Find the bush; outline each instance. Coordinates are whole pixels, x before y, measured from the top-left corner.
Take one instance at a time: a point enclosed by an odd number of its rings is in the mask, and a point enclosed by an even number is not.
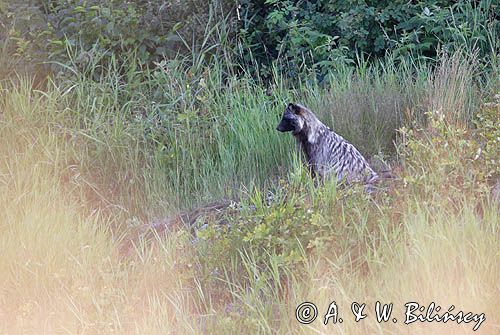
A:
[[[500,165],[498,161],[500,156],[500,121],[498,117],[500,113],[500,93],[495,96],[496,101],[485,104],[481,110],[477,114],[474,121],[476,128],[477,136],[480,146],[476,156],[481,157],[482,162],[484,165],[484,177],[490,181],[490,184],[497,183],[500,181]]]
[[[363,254],[368,247],[362,233],[367,229],[373,232],[376,242],[379,232],[377,225],[380,214],[388,211],[390,199],[381,193],[376,204],[365,192],[360,184],[349,188],[338,187],[333,179],[320,187],[314,186],[305,169],[298,167],[288,180],[283,180],[277,185],[272,202],[265,199],[257,190],[237,208],[227,210],[219,217],[200,217],[196,225],[204,224],[197,232],[196,250],[201,264],[202,277],[208,281],[221,279],[226,271],[232,271],[232,265],[235,261],[244,263],[249,260],[259,268],[264,269],[273,263],[276,267],[301,270],[310,257],[327,253],[332,257],[342,250],[354,249],[352,262],[363,267],[363,259],[356,259],[355,254]],[[234,273],[233,276],[246,277],[240,273]],[[391,230],[393,226],[386,226],[385,229]]]
[[[282,1],[214,0],[207,2],[197,0],[164,2],[159,0],[148,1],[90,0],[67,1],[63,0],[31,0],[27,3],[18,0],[7,3],[0,1],[0,15],[5,31],[0,37],[5,58],[13,55],[26,64],[45,61],[50,50],[53,59],[68,64],[67,51],[79,63],[107,63],[113,53],[119,62],[134,52],[143,65],[165,58],[173,58],[179,53],[191,56],[203,50],[207,54],[219,53],[221,44],[229,50],[240,53],[240,60],[227,65],[236,68],[242,64],[244,71],[270,78],[273,70],[272,63],[277,61],[287,75],[292,78],[310,68],[322,77],[338,66],[364,62],[368,54],[371,60],[384,56],[388,51],[399,57],[436,58],[439,47],[452,51],[457,48],[480,51],[479,57],[497,53],[500,28],[497,3],[490,0],[472,1],[441,0],[408,2],[404,1],[347,1],[325,0],[310,2]],[[236,35],[242,43],[237,42]]]
[[[477,129],[473,131],[463,124],[450,122],[442,112],[436,111],[427,113],[429,124],[425,129],[409,129],[404,127],[400,130],[403,140],[400,153],[406,169],[406,173],[403,179],[404,187],[408,187],[412,190],[411,194],[419,199],[426,199],[426,203],[449,205],[460,211],[461,201],[465,200],[470,203],[478,203],[491,195],[491,187],[500,177],[497,159],[500,152],[499,136],[498,109],[485,108],[478,113],[475,122]]]
[[[48,54],[46,46],[48,38],[47,26],[42,9],[38,6],[37,1],[32,1],[15,0],[13,1],[0,1],[0,79],[10,76],[15,72],[35,74],[44,74],[44,69],[41,62],[47,60]]]
[[[74,62],[83,67],[89,64],[105,64],[110,62],[113,54],[118,63],[123,63],[132,53],[142,65],[149,65],[164,58],[173,58],[178,54],[190,54],[207,45],[214,46],[221,38],[229,42],[236,27],[231,25],[230,12],[234,5],[234,0],[215,0],[207,2],[196,0],[166,2],[158,0],[149,1],[143,0],[128,1],[112,0],[67,1],[63,0],[32,0],[28,2],[18,0],[7,3],[0,1],[0,73],[2,78],[15,71],[25,70],[27,72],[39,71],[40,65],[48,60],[60,62],[67,64]],[[218,36],[212,30],[222,22],[227,24]]]
[[[126,1],[108,0],[102,1],[93,0],[72,2],[62,1],[46,1],[45,7],[48,13],[47,17],[56,37],[52,42],[53,51],[60,54],[65,54],[67,48],[76,48],[83,51],[92,51],[100,56],[103,52],[107,55],[128,53],[132,51],[136,52],[140,60],[145,64],[166,57],[172,58],[178,53],[203,40],[206,26],[214,23],[209,10],[209,3],[193,0],[185,2],[176,1],[167,3],[158,0],[150,1],[139,0],[135,1]],[[223,6],[216,1],[211,3],[217,14],[229,9],[230,0]]]
[[[265,75],[269,74],[269,65],[273,60],[280,59],[289,67],[288,71],[293,75],[302,65],[315,66],[321,74],[325,74],[331,67],[341,63],[352,63],[361,54],[368,54],[373,58],[384,56],[389,50],[400,56],[410,55],[434,58],[437,54],[438,45],[448,49],[454,49],[456,43],[467,46],[468,50],[478,48],[484,53],[490,52],[500,31],[498,16],[498,4],[488,0],[476,2],[443,0],[423,1],[348,1],[326,0],[311,2],[262,0],[258,1],[242,1],[244,10],[243,20],[242,37],[248,47],[252,52],[248,57],[256,57],[263,66],[262,70]]]

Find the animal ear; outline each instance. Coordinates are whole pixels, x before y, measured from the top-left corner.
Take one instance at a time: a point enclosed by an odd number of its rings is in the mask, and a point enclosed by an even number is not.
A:
[[[294,114],[298,115],[302,115],[303,113],[303,109],[300,105],[292,103],[289,103],[288,107]]]

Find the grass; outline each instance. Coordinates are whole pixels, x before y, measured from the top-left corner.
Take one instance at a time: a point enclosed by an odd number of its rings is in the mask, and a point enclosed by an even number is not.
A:
[[[0,287],[0,333],[145,333],[178,334],[245,333],[262,334],[471,333],[472,324],[402,323],[405,302],[416,301],[427,305],[433,300],[445,309],[454,304],[457,310],[485,313],[487,320],[477,333],[496,334],[500,327],[498,295],[499,259],[498,207],[491,200],[486,172],[491,163],[469,158],[477,146],[470,138],[469,119],[480,110],[480,102],[497,89],[491,76],[486,86],[472,79],[477,72],[473,59],[459,53],[444,57],[435,69],[423,64],[386,62],[363,69],[337,68],[327,86],[308,79],[291,89],[278,75],[270,89],[244,76],[235,77],[218,61],[188,72],[180,60],[165,61],[150,69],[139,68],[132,58],[128,63],[103,68],[96,63],[82,72],[76,70],[68,83],[50,83],[45,91],[33,90],[30,78],[21,78],[14,83],[3,82],[0,92]],[[400,180],[385,194],[372,199],[354,190],[337,190],[333,184],[315,188],[302,171],[293,138],[274,131],[286,102],[294,100],[309,106],[329,125],[360,148],[363,154],[401,163]],[[150,243],[143,241],[125,258],[120,255],[120,243],[135,227],[187,208],[226,197],[242,197],[244,211],[228,217],[235,230],[209,230],[197,245],[187,230],[174,230]],[[396,128],[423,126],[428,134],[438,133],[436,141],[413,133],[408,148],[395,150]],[[303,301],[315,301],[321,314],[312,325],[302,325],[295,321],[295,307]],[[393,304],[398,323],[376,323],[372,309],[376,300]],[[325,326],[320,320],[330,302],[336,300],[345,323]],[[424,118],[424,112],[439,110],[451,128],[442,135]],[[367,302],[368,319],[354,323],[349,310],[352,301]],[[261,200],[270,188],[277,194],[278,202],[269,207]]]

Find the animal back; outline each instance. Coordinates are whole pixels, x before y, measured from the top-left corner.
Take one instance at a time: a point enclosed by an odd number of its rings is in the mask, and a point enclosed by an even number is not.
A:
[[[309,162],[320,176],[325,177],[335,172],[337,180],[347,180],[348,182],[359,181],[367,183],[371,183],[377,178],[377,174],[373,171],[363,156],[354,146],[339,135],[327,128],[309,150]]]

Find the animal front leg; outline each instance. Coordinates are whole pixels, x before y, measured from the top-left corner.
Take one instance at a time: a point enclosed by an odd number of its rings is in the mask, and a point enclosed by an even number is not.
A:
[[[327,180],[330,176],[330,171],[324,166],[322,166],[314,165],[314,169],[315,177],[314,182],[315,186],[317,186],[324,185]]]
[[[308,163],[307,168],[312,179],[317,179],[318,175],[318,174],[314,165],[310,164],[309,165]]]

